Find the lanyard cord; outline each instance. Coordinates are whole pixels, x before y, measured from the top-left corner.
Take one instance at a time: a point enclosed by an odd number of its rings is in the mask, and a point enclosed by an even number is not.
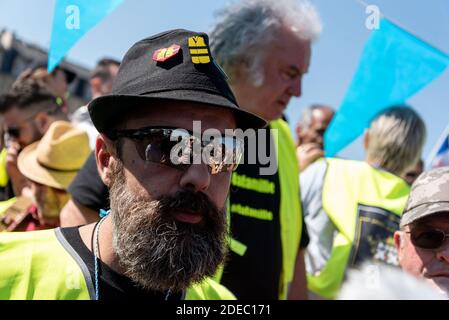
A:
[[[94,278],[95,284],[94,282],[95,290],[95,300],[99,300],[99,229],[103,221],[105,220],[106,216],[105,216],[95,225],[94,232],[93,232],[95,240],[94,241],[93,252],[94,250],[94,270],[95,280]]]
[[[95,278],[94,280],[95,296],[95,300],[99,300],[99,230],[101,225],[104,221],[107,215],[104,215],[100,221],[95,225],[93,233],[94,239],[93,254],[94,252],[94,274]],[[169,289],[166,294],[165,299],[167,302],[171,294],[171,290]]]

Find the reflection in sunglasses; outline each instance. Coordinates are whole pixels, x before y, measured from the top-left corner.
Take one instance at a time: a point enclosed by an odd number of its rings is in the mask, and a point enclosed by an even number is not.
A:
[[[140,129],[117,131],[112,139],[125,138],[129,138],[134,144],[139,155],[143,160],[161,164],[183,170],[187,169],[192,164],[199,164],[203,163],[208,165],[210,170],[211,174],[217,174],[221,172],[229,172],[235,170],[239,163],[243,153],[243,141],[234,136],[229,136],[225,135],[206,137],[203,136],[203,140],[186,130],[182,129],[163,128],[155,127],[149,127]]]

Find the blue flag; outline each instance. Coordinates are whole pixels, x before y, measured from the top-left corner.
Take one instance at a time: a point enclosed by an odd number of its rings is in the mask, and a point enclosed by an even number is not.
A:
[[[365,46],[359,65],[341,105],[325,134],[325,156],[334,156],[359,136],[368,127],[371,120],[377,113],[394,104],[401,104],[440,75],[449,64],[449,56],[438,50],[387,20],[383,18],[380,23],[380,28],[373,31]]]
[[[50,47],[48,59],[48,71],[51,72],[61,61],[70,49],[91,29],[107,16],[124,1],[122,0],[56,0],[53,19],[53,23]]]

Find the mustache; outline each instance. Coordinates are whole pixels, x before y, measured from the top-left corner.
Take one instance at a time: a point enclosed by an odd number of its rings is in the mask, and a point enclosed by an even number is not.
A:
[[[187,191],[179,191],[173,195],[166,195],[159,198],[159,208],[164,216],[171,215],[178,211],[183,211],[203,214],[206,221],[215,222],[221,220],[219,216],[224,214],[224,208],[220,209],[211,201],[207,195],[201,192],[194,192],[185,190]]]

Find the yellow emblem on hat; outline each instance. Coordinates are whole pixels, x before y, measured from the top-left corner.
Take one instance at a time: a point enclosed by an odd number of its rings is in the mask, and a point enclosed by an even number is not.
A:
[[[192,36],[194,37],[189,37],[188,41],[188,45],[190,50],[191,57],[194,64],[206,64],[211,62],[211,58],[210,54],[209,49],[205,42],[204,37],[200,36]]]

